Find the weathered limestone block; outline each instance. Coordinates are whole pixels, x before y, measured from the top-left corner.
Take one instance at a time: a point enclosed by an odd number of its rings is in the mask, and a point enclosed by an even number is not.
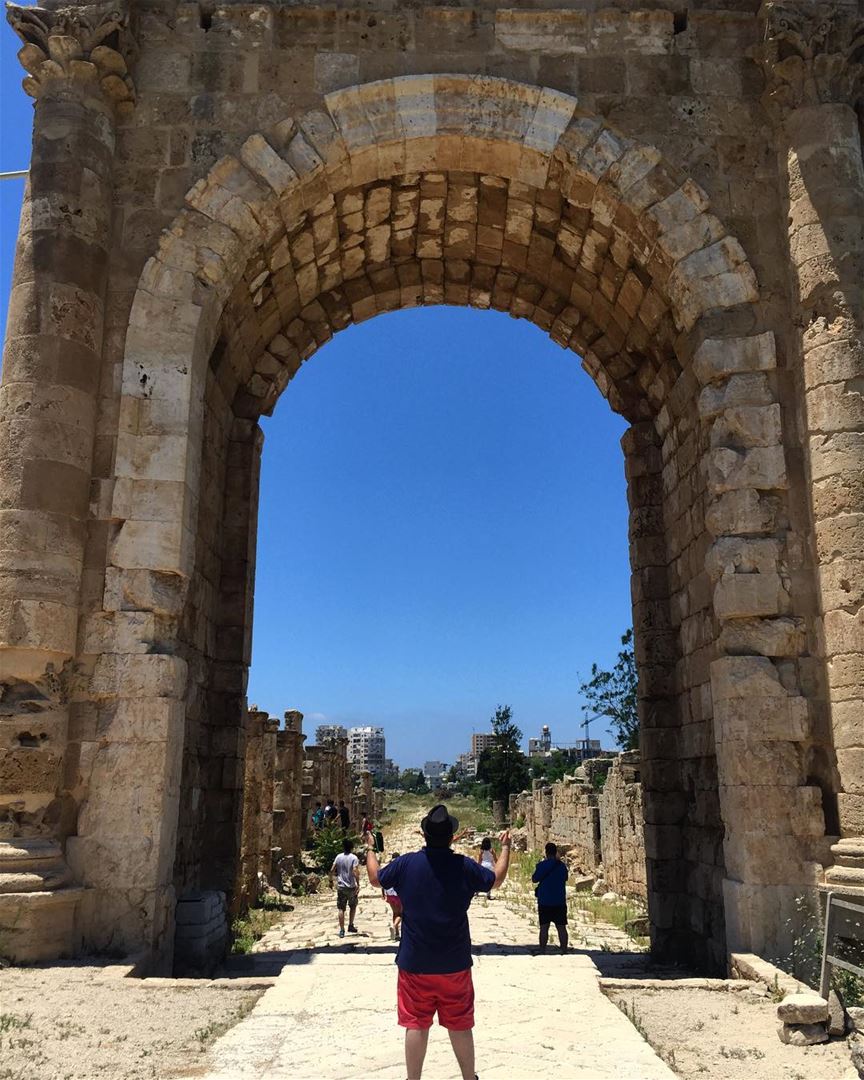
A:
[[[825,1022],[829,1019],[829,1004],[826,1000],[813,993],[796,993],[786,995],[778,1006],[777,1011],[778,1019],[788,1024],[813,1024]]]
[[[783,1023],[778,1026],[778,1034],[781,1042],[794,1046],[808,1046],[817,1045],[828,1041],[829,1037],[826,1024],[822,1023]]]

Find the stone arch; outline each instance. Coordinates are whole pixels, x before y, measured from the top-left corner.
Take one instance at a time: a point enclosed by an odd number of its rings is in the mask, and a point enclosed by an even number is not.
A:
[[[699,953],[708,964],[722,964],[726,942],[761,948],[791,888],[809,880],[798,837],[820,817],[818,788],[806,786],[807,704],[799,693],[793,665],[802,633],[791,613],[784,564],[784,495],[786,483],[773,335],[768,330],[757,280],[740,244],[711,212],[706,194],[659,154],[608,126],[567,94],[490,77],[451,75],[391,79],[330,93],[325,106],[248,137],[237,156],[223,158],[187,193],[186,204],[143,269],[127,329],[111,516],[117,523],[108,558],[104,609],[113,623],[113,645],[96,659],[94,683],[122,697],[131,691],[157,697],[169,715],[165,763],[169,799],[179,795],[179,739],[173,728],[198,665],[201,685],[214,683],[241,709],[250,631],[259,415],[269,410],[301,363],[343,326],[394,308],[420,303],[453,303],[503,309],[529,319],[578,355],[611,405],[633,425],[624,440],[631,508],[634,610],[641,672],[646,828],[654,944],[668,953]],[[222,882],[231,874],[235,793],[204,791],[213,760],[186,761],[203,793],[215,797],[211,820],[224,829]],[[217,488],[232,537],[219,562],[201,535],[207,488]],[[764,833],[751,833],[752,816],[769,805],[779,824],[771,835],[772,846],[790,838],[784,862],[767,858]],[[189,647],[190,626],[204,609],[222,611],[207,632],[214,638],[206,658]],[[220,445],[223,470],[215,476],[201,447]],[[239,742],[224,749],[220,777],[242,751]],[[202,559],[215,558],[215,578],[202,571]]]

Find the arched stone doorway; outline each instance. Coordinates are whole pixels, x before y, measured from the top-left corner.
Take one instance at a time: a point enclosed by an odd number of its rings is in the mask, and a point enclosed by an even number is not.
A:
[[[347,323],[418,302],[492,306],[530,320],[580,356],[611,405],[632,423],[626,438],[653,939],[658,951],[720,966],[728,946],[770,950],[796,893],[817,883],[836,824],[839,781],[824,697],[809,524],[801,519],[808,493],[798,445],[798,383],[777,365],[788,309],[764,283],[700,186],[653,149],[562,92],[484,75],[428,75],[390,78],[328,93],[312,108],[261,126],[194,184],[139,276],[131,299],[104,306],[105,280],[85,270],[117,237],[101,203],[115,161],[112,118],[130,111],[133,93],[121,57],[126,23],[113,17],[69,52],[51,39],[80,40],[81,28],[19,17],[45,161],[70,158],[69,130],[78,140],[96,225],[87,235],[73,224],[61,271],[34,248],[13,299],[8,352],[26,375],[4,373],[6,415],[26,414],[3,449],[10,489],[11,598],[3,612],[3,674],[10,717],[37,711],[51,731],[40,789],[12,817],[23,836],[58,836],[74,880],[84,886],[78,931],[86,942],[169,951],[175,888],[231,886],[235,872],[260,436],[257,424],[303,361]],[[61,214],[65,179],[34,156],[30,207],[47,222]],[[46,547],[45,514],[66,545],[48,579],[31,586],[28,544]],[[51,372],[69,339],[83,377],[71,390]],[[117,160],[146,157],[138,126]],[[681,27],[659,12],[644,24],[669,37]],[[516,49],[521,31],[511,13],[500,33]],[[52,300],[32,316],[27,305],[40,286]],[[123,357],[93,378],[92,356]],[[50,419],[33,418],[30,378]],[[94,74],[76,98],[68,88],[86,67]]]
[[[764,632],[752,619],[788,614],[780,539],[750,539],[739,519],[764,514],[786,485],[779,411],[766,373],[775,366],[771,333],[738,334],[742,311],[757,305],[759,289],[742,249],[711,213],[699,187],[671,170],[657,153],[626,139],[564,95],[498,80],[439,76],[388,81],[328,95],[325,111],[286,120],[267,138],[256,133],[198,183],[142,276],[127,332],[113,515],[119,523],[107,574],[117,622],[161,617],[164,652],[156,666],[176,668],[177,692],[157,694],[185,707],[186,732],[174,885],[232,887],[237,845],[232,761],[239,758],[251,622],[260,413],[269,410],[299,364],[348,323],[418,302],[494,306],[535,322],[580,355],[611,404],[634,424],[624,443],[628,464],[637,647],[641,673],[648,845],[656,945],[662,950],[721,963],[725,943],[724,908],[750,910],[740,888],[771,896],[773,882],[752,881],[770,865],[788,882],[808,883],[793,817],[798,806],[819,827],[820,790],[799,782],[795,743],[807,739],[805,700],[782,682],[774,659],[722,656],[721,634],[740,640]],[[784,818],[789,832],[773,859],[746,824],[760,809]],[[140,602],[156,574],[178,584],[176,612]],[[717,884],[724,867],[723,825],[730,896],[725,906]],[[115,668],[144,661],[112,653],[98,664]],[[167,740],[165,764],[175,768],[179,745]],[[711,705],[712,689],[726,730],[718,730]],[[147,516],[158,505],[166,521]]]

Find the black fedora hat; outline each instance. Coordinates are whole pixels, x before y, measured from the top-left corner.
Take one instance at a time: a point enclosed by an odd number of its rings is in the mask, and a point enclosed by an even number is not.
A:
[[[421,829],[426,839],[434,841],[448,841],[458,830],[458,820],[453,816],[449,814],[444,804],[436,804],[421,821]]]

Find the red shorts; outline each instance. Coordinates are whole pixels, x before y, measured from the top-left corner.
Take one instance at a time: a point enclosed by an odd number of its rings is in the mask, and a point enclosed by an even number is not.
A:
[[[394,915],[401,916],[403,911],[402,904],[398,896],[385,896],[386,902],[392,907]]]
[[[418,974],[399,970],[397,994],[398,1022],[400,1026],[410,1029],[427,1029],[431,1027],[434,1015],[437,1010],[439,1024],[449,1030],[468,1030],[474,1027],[474,992],[471,968],[459,972],[446,974]]]

